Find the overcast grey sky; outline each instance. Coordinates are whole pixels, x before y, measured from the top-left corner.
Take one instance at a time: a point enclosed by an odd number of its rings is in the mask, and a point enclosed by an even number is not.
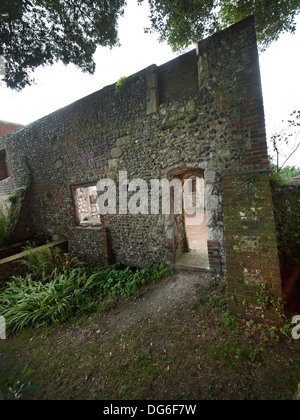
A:
[[[73,65],[65,66],[59,63],[51,67],[40,68],[35,72],[36,84],[23,90],[20,94],[0,86],[0,120],[28,124],[46,115],[110,84],[115,83],[121,76],[128,76],[153,64],[160,65],[177,56],[168,45],[158,43],[158,35],[152,35],[144,34],[144,27],[149,26],[148,9],[146,5],[138,6],[136,0],[129,0],[124,17],[120,19],[119,30],[119,35],[122,46],[112,50],[105,48],[98,48],[95,57],[97,67],[96,72],[93,76],[84,74]],[[267,132],[269,138],[283,127],[281,121],[288,119],[291,112],[296,109],[300,110],[300,85],[299,81],[300,69],[300,16],[298,16],[296,36],[285,34],[265,52],[260,55],[260,59]],[[300,166],[300,150],[288,164]],[[284,152],[288,153],[285,147]]]

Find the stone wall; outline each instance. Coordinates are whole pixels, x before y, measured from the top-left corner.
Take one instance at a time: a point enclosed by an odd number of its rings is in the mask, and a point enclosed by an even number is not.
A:
[[[77,240],[77,224],[73,193],[75,187],[95,184],[101,179],[110,178],[118,183],[119,171],[127,171],[128,181],[140,178],[149,184],[152,179],[172,179],[176,176],[183,180],[199,172],[204,176],[208,232],[208,248],[212,272],[227,274],[231,291],[237,298],[237,307],[246,287],[244,274],[257,267],[261,281],[265,281],[279,294],[280,285],[278,259],[276,252],[274,218],[272,206],[268,204],[271,193],[267,171],[268,162],[258,56],[253,18],[249,18],[199,43],[196,49],[159,67],[154,65],[128,78],[116,92],[116,85],[109,86],[18,131],[0,139],[0,150],[5,148],[9,157],[12,182],[16,188],[25,185],[26,175],[22,157],[26,156],[33,175],[32,187],[27,195],[16,233],[28,236],[39,233],[56,240],[72,236],[71,250],[94,249],[94,233],[81,232]],[[102,220],[103,228],[107,229],[109,253],[114,261],[135,266],[142,266],[155,262],[166,262],[173,265],[185,248],[184,219],[171,215],[129,214],[106,215]],[[259,210],[262,200],[265,216],[254,218],[245,231],[245,223],[241,215],[251,203],[246,174],[253,171],[265,196],[257,197],[254,213]],[[259,254],[262,249],[267,249],[268,258],[264,262]],[[269,271],[274,272],[274,278],[270,279]],[[236,271],[242,275],[238,281]],[[230,222],[237,216],[235,223]]]
[[[108,243],[108,237],[106,228],[94,227],[89,227],[76,227],[72,229],[68,232],[68,236],[69,246],[73,253],[81,260],[100,265],[105,265],[111,261],[111,255],[109,254]]]

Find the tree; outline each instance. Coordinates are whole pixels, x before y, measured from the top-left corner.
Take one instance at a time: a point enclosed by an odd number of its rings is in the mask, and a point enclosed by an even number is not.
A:
[[[193,43],[195,43],[221,29],[221,24],[216,15],[215,10],[217,2],[214,0],[203,1],[189,0],[178,1],[174,0],[149,0],[151,28],[147,28],[145,32],[158,32],[160,35],[160,41],[167,41],[174,51],[182,49],[187,47]]]
[[[59,61],[67,64],[72,63],[86,72],[93,73],[95,69],[93,56],[97,46],[114,46],[118,44],[118,19],[124,12],[127,0],[0,0],[0,55],[5,59],[5,72],[4,81],[8,87],[19,90],[32,83],[32,73],[37,67]],[[250,15],[254,14],[259,43],[263,49],[279,37],[282,32],[294,32],[296,27],[295,18],[300,10],[300,0],[148,0],[150,8],[150,17],[151,27],[147,30],[159,32],[161,40],[169,43],[174,50],[180,50]],[[146,0],[136,0],[141,5]]]
[[[285,128],[278,133],[274,134],[271,139],[276,157],[276,164],[277,172],[281,171],[293,155],[299,150],[300,146],[300,111],[295,111],[292,112]],[[280,157],[283,157],[283,162],[280,163]],[[284,121],[281,122],[285,123]]]
[[[92,59],[98,45],[111,47],[118,44],[117,23],[119,16],[123,14],[126,0],[0,0],[0,55],[5,59],[5,70],[4,81],[8,87],[19,90],[32,83],[32,71],[41,65],[52,64],[59,60],[66,64],[72,63],[86,72],[93,73],[96,65]]]
[[[286,166],[278,170],[277,165],[273,163],[273,161],[271,157],[270,158],[271,179],[272,182],[276,183],[284,181],[289,181],[290,179],[300,175],[300,167],[290,166]]]
[[[146,31],[159,32],[161,41],[167,41],[175,51],[185,48],[192,44],[197,42],[219,30],[237,22],[251,15],[255,17],[257,36],[261,49],[264,49],[274,41],[278,39],[281,33],[286,32],[294,33],[296,28],[295,18],[300,10],[300,0],[186,0],[179,1],[175,0],[149,0],[151,27]],[[141,3],[145,0],[137,0]]]

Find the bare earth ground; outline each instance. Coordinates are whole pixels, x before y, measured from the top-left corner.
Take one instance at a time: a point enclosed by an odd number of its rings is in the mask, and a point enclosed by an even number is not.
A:
[[[68,324],[56,327],[25,331],[10,337],[0,344],[0,391],[11,377],[20,373],[26,364],[32,370],[32,378],[40,386],[25,399],[50,400],[96,399],[101,400],[141,400],[266,399],[292,399],[300,381],[299,343],[289,341],[280,343],[268,341],[265,345],[254,333],[247,336],[225,328],[221,319],[222,311],[219,307],[212,307],[208,300],[215,297],[214,289],[204,288],[204,301],[199,302],[198,286],[218,285],[220,280],[205,272],[175,271],[172,276],[142,288],[140,299],[120,301],[108,312],[96,312]],[[197,304],[196,309],[191,310],[192,304]]]
[[[196,297],[197,287],[200,285],[206,286],[215,279],[210,273],[204,272],[193,272],[176,270],[172,276],[163,279],[156,283],[152,283],[146,286],[142,289],[140,298],[136,300],[122,301],[112,309],[100,315],[96,314],[89,317],[89,322],[82,325],[75,325],[62,332],[64,336],[67,334],[71,342],[78,342],[97,337],[101,341],[108,341],[118,334],[129,331],[133,331],[148,324],[153,323],[162,317],[173,316],[175,310],[185,305],[194,303]]]
[[[152,322],[162,316],[166,316],[176,308],[186,303],[191,303],[196,295],[197,285],[208,285],[213,279],[212,275],[208,273],[191,272],[183,271],[176,271],[172,277],[166,278],[158,283],[148,286],[143,293],[140,299],[124,303],[117,308],[104,315],[101,321],[101,328],[99,332],[107,334],[111,333],[115,334],[134,327],[140,323]]]

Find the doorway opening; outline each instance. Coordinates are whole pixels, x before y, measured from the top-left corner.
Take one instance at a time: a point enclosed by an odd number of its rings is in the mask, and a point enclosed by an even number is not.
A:
[[[173,232],[174,238],[174,243],[178,245],[175,255],[175,268],[197,271],[198,270],[208,271],[210,269],[208,251],[208,238],[207,217],[206,204],[207,200],[206,193],[206,188],[204,178],[204,171],[200,169],[193,169],[183,168],[172,173],[172,178],[181,178],[183,189],[183,215],[174,217],[175,224]]]
[[[184,195],[185,203],[187,194],[191,196],[189,201],[193,204],[191,208],[185,208],[185,225],[188,247],[189,251],[195,251],[207,253],[207,245],[208,235],[206,211],[205,196],[205,184],[203,178],[191,177],[191,183],[186,184],[186,188],[184,190]],[[196,187],[198,182],[198,188]]]

